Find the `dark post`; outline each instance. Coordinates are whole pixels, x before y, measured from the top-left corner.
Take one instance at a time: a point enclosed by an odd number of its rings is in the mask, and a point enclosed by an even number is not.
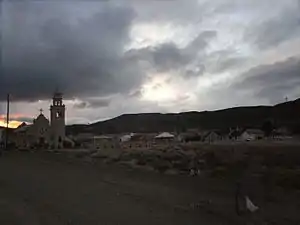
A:
[[[7,96],[7,109],[6,124],[6,133],[5,148],[7,151],[8,147],[8,138],[9,134],[8,136],[9,128],[9,109],[10,111],[9,107],[10,101],[10,97],[8,93]]]

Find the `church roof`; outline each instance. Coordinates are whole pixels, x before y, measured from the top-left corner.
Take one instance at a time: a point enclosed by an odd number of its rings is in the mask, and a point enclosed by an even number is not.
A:
[[[30,125],[26,125],[21,127],[16,128],[14,132],[25,132],[32,126]]]
[[[45,123],[45,121],[48,125],[49,124],[49,120],[41,113],[37,118],[33,120],[33,124],[36,124],[34,123],[38,122],[41,123],[39,122]]]
[[[23,122],[16,128],[20,128],[26,126],[28,125],[24,122]]]
[[[48,122],[48,120],[42,113],[35,119],[38,120],[47,120]]]

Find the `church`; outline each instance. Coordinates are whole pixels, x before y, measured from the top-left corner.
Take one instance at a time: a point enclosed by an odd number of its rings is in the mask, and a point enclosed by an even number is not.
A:
[[[28,125],[24,123],[14,130],[13,134],[10,139],[14,143],[17,148],[22,149],[33,148],[37,147],[42,148],[63,148],[64,142],[66,140],[65,131],[65,105],[63,104],[63,100],[62,93],[55,92],[52,99],[52,104],[50,107],[50,121],[45,117],[41,109],[38,117],[34,119],[32,124]]]

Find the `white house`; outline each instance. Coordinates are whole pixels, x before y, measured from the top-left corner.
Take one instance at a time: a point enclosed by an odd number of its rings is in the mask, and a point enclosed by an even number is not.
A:
[[[176,137],[172,134],[167,132],[163,132],[163,133],[158,134],[160,135],[155,136],[155,139],[166,139],[170,140],[171,138],[171,140],[175,138]]]
[[[261,139],[264,137],[264,132],[258,129],[246,129],[245,132],[244,130],[240,136],[240,139],[244,141],[251,141]]]
[[[153,144],[153,140],[154,134],[149,133],[145,134],[146,133],[138,134],[130,133],[132,134],[122,136],[120,139],[120,145],[121,149],[148,149],[152,148]]]
[[[172,134],[168,132],[164,132],[154,137],[154,141],[156,146],[167,146],[175,142],[173,141],[176,141],[175,136],[175,135]]]
[[[120,137],[120,141],[123,142],[129,141],[135,134],[133,133],[129,133],[131,134],[126,134]]]

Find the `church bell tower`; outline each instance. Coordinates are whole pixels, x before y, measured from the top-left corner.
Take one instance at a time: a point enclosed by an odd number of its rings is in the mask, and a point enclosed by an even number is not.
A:
[[[51,126],[51,136],[50,138],[52,143],[55,148],[59,148],[63,147],[63,142],[65,138],[65,106],[63,103],[62,93],[56,92],[53,97],[53,102],[50,108],[51,120],[50,124]]]

